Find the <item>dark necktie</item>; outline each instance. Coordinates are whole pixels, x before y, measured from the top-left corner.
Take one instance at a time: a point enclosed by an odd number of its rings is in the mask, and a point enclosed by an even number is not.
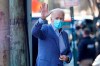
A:
[[[59,34],[61,32],[62,28],[61,28],[57,30],[59,31]]]

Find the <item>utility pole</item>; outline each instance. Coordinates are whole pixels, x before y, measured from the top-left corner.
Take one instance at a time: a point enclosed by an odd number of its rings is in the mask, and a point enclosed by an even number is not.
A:
[[[32,45],[33,47],[32,40],[32,35],[31,31],[32,27],[32,22],[31,21],[32,15],[31,17],[32,12],[31,7],[32,9],[31,4],[32,0],[27,0],[27,20],[28,24],[27,22],[28,28],[28,33],[29,45],[29,52],[30,64],[29,66],[34,66],[33,63],[33,52],[32,54],[33,50],[33,48]]]
[[[9,34],[9,25],[8,20],[9,22],[8,18],[9,20],[8,16],[9,12],[8,14],[8,7],[9,9],[8,4],[8,0],[0,0],[0,66],[9,66],[9,36],[8,38]]]
[[[75,33],[74,27],[73,27],[72,27],[72,31],[73,39],[72,46],[73,44],[73,54],[74,62],[74,66],[78,66],[77,63],[77,49],[75,41],[75,36],[76,38],[74,31]],[[75,26],[74,25],[74,7],[72,5],[70,8],[70,13],[72,24],[72,26]]]
[[[27,44],[27,31],[26,24],[27,20],[24,19],[26,19],[25,15],[26,17],[25,8],[26,10],[25,3],[26,5],[25,1],[27,0],[9,0],[9,12],[10,16],[9,14],[10,18],[10,24],[9,22],[10,26],[10,66],[27,66],[27,60],[28,62],[27,55],[27,46],[26,48]]]
[[[96,0],[96,4],[99,12],[98,19],[100,19],[100,0]]]

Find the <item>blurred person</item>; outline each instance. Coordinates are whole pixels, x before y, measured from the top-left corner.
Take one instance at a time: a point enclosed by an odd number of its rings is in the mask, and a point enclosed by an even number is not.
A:
[[[96,43],[96,36],[94,32],[91,32],[90,35],[90,36]]]
[[[99,54],[94,61],[92,65],[93,66],[100,66],[100,54]]]
[[[97,46],[97,55],[100,54],[100,25],[97,25],[96,27],[97,29],[96,34]]]
[[[83,37],[79,44],[78,49],[78,64],[81,66],[92,66],[92,63],[95,58],[96,54],[95,45],[95,43],[93,39],[91,39],[90,34],[90,30],[87,28],[86,27],[83,31]]]
[[[82,34],[83,32],[81,27],[80,24],[76,24],[75,27],[75,39],[76,37],[75,41],[76,39],[76,44],[78,45],[82,37]]]
[[[48,20],[47,22],[46,18],[48,14],[48,8],[46,4],[44,3],[42,4],[41,13],[41,18],[39,18],[39,19],[33,27],[32,30],[32,35],[36,37],[37,39],[38,37],[38,54],[37,59],[36,66],[63,66],[63,62],[69,63],[71,61],[72,55],[70,48],[68,37],[67,33],[63,30],[62,29],[64,18],[65,13],[64,12],[63,10],[59,8],[57,9],[52,10],[51,15],[51,24],[47,24]]]
[[[76,31],[75,29],[76,35],[77,46],[78,46],[80,41],[81,41],[83,31],[80,25],[76,25]]]
[[[86,28],[86,21],[84,20],[80,20],[82,21],[78,21],[80,22],[76,24],[76,32],[77,42],[77,46],[81,40],[83,36],[82,37],[83,31],[83,29]]]

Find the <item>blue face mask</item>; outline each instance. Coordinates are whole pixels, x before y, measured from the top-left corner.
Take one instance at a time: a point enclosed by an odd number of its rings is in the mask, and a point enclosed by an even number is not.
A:
[[[54,20],[54,27],[58,29],[62,28],[63,24],[63,21],[61,20]]]

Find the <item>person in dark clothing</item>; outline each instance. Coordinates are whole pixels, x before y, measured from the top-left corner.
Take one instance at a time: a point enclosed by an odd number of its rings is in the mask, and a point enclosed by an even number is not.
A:
[[[95,43],[93,39],[91,39],[90,34],[90,33],[89,29],[85,28],[87,29],[84,29],[83,33],[83,37],[79,44],[78,49],[79,53],[78,51],[78,62],[80,66],[92,66],[92,63],[96,56]]]
[[[98,26],[97,27],[96,37],[97,43],[98,41],[97,50],[97,55],[99,55],[100,53],[100,25]]]
[[[99,55],[100,53],[100,32],[99,35],[96,37],[97,39],[98,44],[97,49],[97,55]]]

